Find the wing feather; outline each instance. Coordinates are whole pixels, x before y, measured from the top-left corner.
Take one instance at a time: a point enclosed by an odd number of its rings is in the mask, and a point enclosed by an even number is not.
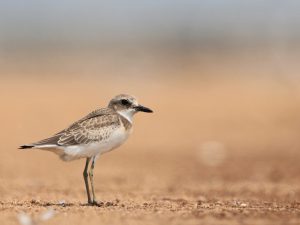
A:
[[[103,140],[108,138],[111,134],[114,131],[120,126],[120,122],[118,114],[114,110],[107,108],[99,109],[92,112],[78,121],[74,123],[66,129],[62,131],[47,139],[34,143],[33,144],[34,146],[49,145],[68,146],[82,144],[88,144],[94,142],[99,142]]]

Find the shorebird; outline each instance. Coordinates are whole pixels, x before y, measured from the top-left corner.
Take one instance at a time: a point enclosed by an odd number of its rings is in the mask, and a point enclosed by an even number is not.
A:
[[[63,161],[69,161],[82,158],[86,158],[86,161],[83,173],[88,202],[89,205],[101,206],[102,204],[96,200],[94,185],[93,172],[96,159],[102,154],[110,151],[118,147],[126,141],[132,131],[133,115],[139,111],[143,112],[152,113],[152,110],[144,106],[140,105],[135,97],[128,95],[122,94],[115,97],[111,100],[106,108],[101,108],[94,111],[71,125],[67,128],[61,131],[49,138],[33,143],[20,146],[19,149],[29,149],[33,148],[50,151],[57,154]],[[92,195],[91,197],[89,186],[88,178],[89,176],[92,191]],[[89,170],[89,164],[91,160],[91,165]]]

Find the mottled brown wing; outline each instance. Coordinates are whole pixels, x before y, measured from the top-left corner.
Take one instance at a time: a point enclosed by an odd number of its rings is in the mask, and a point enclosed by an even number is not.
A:
[[[103,140],[109,137],[113,131],[117,129],[120,125],[118,114],[112,110],[108,108],[102,108],[104,109],[99,109],[92,112],[78,121],[74,123],[66,129],[58,133],[51,137],[32,144],[32,146],[52,145],[67,146],[81,144],[86,144]]]
[[[56,144],[65,146],[83,144],[88,144],[94,142],[99,142],[108,138],[112,133],[114,131],[119,128],[120,124],[119,118],[117,114],[108,114],[104,115],[93,117],[74,124],[68,129],[63,132]]]

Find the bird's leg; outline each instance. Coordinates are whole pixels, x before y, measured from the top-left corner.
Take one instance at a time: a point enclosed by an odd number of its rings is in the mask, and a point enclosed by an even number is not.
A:
[[[97,202],[94,189],[94,182],[93,173],[95,162],[95,157],[93,157],[91,167],[89,173],[90,180],[92,191],[93,198],[92,203],[92,204],[97,206],[101,206],[104,204],[101,202]]]
[[[88,179],[88,171],[87,173],[89,163],[91,159],[92,158],[87,158],[86,161],[85,167],[83,173],[84,180],[87,194],[88,200],[88,204],[92,204],[92,202],[90,194]]]

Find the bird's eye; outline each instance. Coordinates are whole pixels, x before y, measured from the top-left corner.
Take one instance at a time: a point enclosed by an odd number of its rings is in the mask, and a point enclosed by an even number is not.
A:
[[[126,99],[122,99],[121,101],[122,105],[128,106],[129,104],[130,106],[130,102]]]

